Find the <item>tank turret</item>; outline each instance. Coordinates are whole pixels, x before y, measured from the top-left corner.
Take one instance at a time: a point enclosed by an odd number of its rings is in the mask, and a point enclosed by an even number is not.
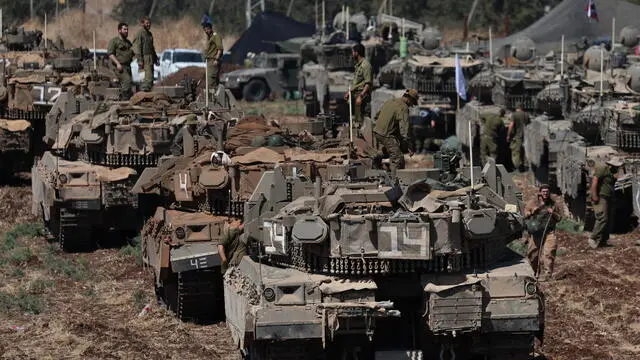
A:
[[[520,62],[530,62],[534,60],[536,55],[536,50],[535,43],[530,38],[522,37],[514,41],[514,42],[511,46],[511,56],[516,60]]]
[[[640,36],[640,31],[637,27],[631,26],[626,26],[621,30],[620,35],[620,43],[624,46],[628,48],[632,48],[638,45],[638,36]]]

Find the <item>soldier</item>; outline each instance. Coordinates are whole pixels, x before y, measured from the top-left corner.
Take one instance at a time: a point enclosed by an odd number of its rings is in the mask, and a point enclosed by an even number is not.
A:
[[[374,136],[379,147],[384,147],[389,154],[391,163],[390,168],[393,176],[397,169],[404,169],[404,160],[403,149],[408,149],[411,156],[413,155],[413,149],[410,140],[409,111],[409,107],[417,105],[418,99],[418,94],[416,90],[412,89],[407,89],[402,98],[387,100],[383,105],[378,115],[374,132]]]
[[[372,67],[368,60],[364,58],[365,53],[365,49],[363,45],[359,43],[352,47],[352,55],[355,62],[354,77],[351,86],[351,93],[346,92],[343,100],[348,101],[351,94],[352,104],[355,110],[355,120],[356,126],[358,129],[363,122],[364,114],[366,107],[370,100],[370,95],[373,83],[372,84],[373,72]]]
[[[524,110],[522,104],[518,104],[515,111],[512,115],[511,122],[508,127],[506,140],[510,146],[513,164],[516,171],[523,171],[524,163],[524,151],[523,147],[525,127],[530,123],[530,117]]]
[[[244,225],[241,224],[236,226],[230,224],[230,228],[219,245],[218,246],[218,251],[222,261],[222,268],[221,270],[224,275],[229,266],[237,266],[246,254],[246,238],[242,236]]]
[[[151,23],[150,19],[146,16],[141,19],[142,29],[137,33],[133,43],[134,45],[134,52],[138,60],[138,68],[145,72],[144,79],[141,86],[142,91],[149,92],[153,86],[153,82],[154,64],[158,65],[158,59],[154,44],[153,36],[150,31]]]
[[[488,157],[493,158],[498,164],[499,160],[499,150],[500,138],[499,136],[504,126],[504,122],[503,120],[505,113],[505,109],[500,109],[500,116],[492,115],[482,116],[483,128],[483,133],[481,139],[481,154],[483,162],[486,163]]]
[[[208,83],[210,89],[217,89],[219,82],[219,77],[221,60],[223,53],[223,49],[222,38],[218,33],[213,31],[212,24],[207,16],[202,23],[203,29],[207,36],[207,45],[204,53],[207,61]]]
[[[554,231],[556,223],[562,218],[561,209],[551,197],[550,193],[550,189],[548,185],[542,185],[536,198],[528,202],[525,208],[525,218],[527,225],[527,232],[525,236],[528,246],[527,257],[537,277],[542,274],[541,281],[549,280],[553,272],[553,268],[557,247],[557,243]],[[538,265],[542,265],[540,269]]]
[[[118,31],[119,35],[110,40],[107,51],[112,64],[116,66],[116,71],[120,84],[120,100],[129,100],[132,95],[132,76],[131,63],[133,56],[132,44],[128,39],[128,25],[125,23],[118,23]]]
[[[613,157],[607,161],[605,166],[598,166],[592,179],[590,190],[590,195],[595,217],[595,222],[589,241],[589,246],[594,249],[599,247],[606,246],[609,238],[611,199],[614,194],[614,188],[619,167],[623,166],[623,162],[617,157]]]

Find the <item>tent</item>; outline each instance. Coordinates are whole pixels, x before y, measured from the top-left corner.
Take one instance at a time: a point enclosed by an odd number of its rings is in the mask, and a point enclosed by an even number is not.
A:
[[[274,53],[278,52],[278,45],[277,43],[297,37],[311,37],[315,32],[315,24],[310,24],[302,23],[279,13],[271,12],[262,12],[254,18],[249,28],[244,31],[242,35],[231,48],[228,61],[232,63],[239,64],[243,63],[247,53],[252,52],[257,54],[261,52]]]
[[[623,0],[595,0],[599,21],[587,19],[586,8],[589,0],[564,0],[543,17],[527,28],[517,33],[502,39],[494,39],[493,47],[496,54],[503,54],[505,47],[521,37],[528,37],[536,43],[537,52],[541,54],[553,50],[559,50],[562,35],[564,35],[566,48],[584,36],[591,40],[606,36],[610,37],[612,33],[612,19],[616,18],[616,38],[620,33],[621,28],[632,25],[640,26],[640,5],[636,5]]]

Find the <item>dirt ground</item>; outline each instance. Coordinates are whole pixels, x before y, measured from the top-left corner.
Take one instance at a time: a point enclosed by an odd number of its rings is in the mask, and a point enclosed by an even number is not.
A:
[[[0,187],[0,359],[9,359],[238,359],[225,324],[203,326],[180,322],[155,303],[152,277],[143,270],[135,247],[104,249],[84,254],[62,254],[40,234],[37,219],[30,215],[31,205],[29,180],[26,176],[21,183]],[[632,360],[640,357],[640,248],[633,244],[640,236],[637,232],[613,237],[610,247],[595,251],[588,249],[585,236],[561,231],[555,279],[541,285],[546,294],[546,339],[540,350],[550,359]],[[150,310],[142,311],[148,305]]]

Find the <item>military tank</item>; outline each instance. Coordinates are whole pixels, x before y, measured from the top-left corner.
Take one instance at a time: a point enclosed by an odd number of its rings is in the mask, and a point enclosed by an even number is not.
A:
[[[541,336],[544,322],[542,300],[531,269],[522,259],[510,258],[506,243],[522,235],[521,204],[505,168],[492,162],[482,170],[474,168],[475,185],[471,187],[468,167],[452,179],[450,172],[437,169],[416,169],[399,171],[402,181],[390,181],[386,173],[353,164],[330,166],[325,177],[314,181],[297,176],[287,176],[277,168],[265,173],[245,207],[244,234],[250,254],[224,275],[226,320],[234,341],[248,359],[311,358],[315,359],[354,358],[440,359],[446,357],[469,360],[475,356],[494,359],[528,358],[535,336]]]

